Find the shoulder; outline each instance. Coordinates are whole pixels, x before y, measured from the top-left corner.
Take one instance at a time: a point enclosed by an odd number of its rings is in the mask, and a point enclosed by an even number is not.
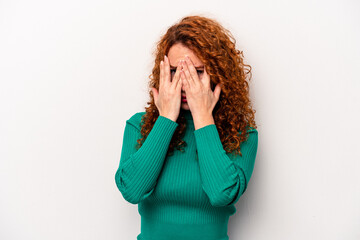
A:
[[[251,133],[256,133],[257,134],[258,133],[257,129],[249,126],[246,132]]]
[[[242,144],[250,143],[254,144],[257,143],[258,139],[258,133],[257,129],[249,126],[247,126],[246,135],[247,135],[246,139]],[[241,134],[241,131],[240,132]]]
[[[258,142],[258,133],[257,129],[249,126],[248,125],[246,133],[247,136],[245,140],[241,142],[241,149],[257,146]]]
[[[140,131],[141,130],[141,126],[140,125],[142,120],[142,116],[146,114],[146,112],[138,112],[134,114],[126,121],[127,124],[131,124],[132,125]]]
[[[247,128],[246,133],[250,133],[257,134],[258,133],[257,129],[248,125],[247,124]],[[240,135],[242,132],[240,129],[239,131]]]

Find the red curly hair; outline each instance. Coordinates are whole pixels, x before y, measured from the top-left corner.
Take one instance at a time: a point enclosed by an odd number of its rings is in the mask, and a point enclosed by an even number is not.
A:
[[[153,87],[159,90],[160,70],[160,63],[173,45],[179,43],[191,49],[198,58],[204,63],[207,73],[210,75],[212,91],[217,84],[221,83],[222,87],[219,99],[213,111],[213,116],[224,150],[229,153],[233,153],[242,155],[240,148],[241,142],[246,141],[248,135],[247,130],[251,127],[256,129],[256,124],[254,120],[255,110],[252,109],[252,105],[249,96],[249,86],[248,82],[251,78],[251,66],[244,64],[243,59],[243,52],[236,49],[236,41],[230,32],[219,24],[216,20],[201,16],[191,15],[183,18],[178,22],[170,27],[157,43],[157,47],[153,54],[155,57],[155,64],[150,75],[149,89],[150,101],[148,102],[149,106],[145,107],[146,113],[143,115],[141,123],[141,132],[142,138],[137,140],[137,148],[140,148],[143,143],[150,132],[159,115],[159,112],[154,102],[154,98],[151,89]],[[175,147],[182,152],[187,143],[182,140],[186,127],[186,120],[181,109],[177,122],[179,125],[174,133],[169,146],[168,154],[172,155]],[[246,73],[245,67],[250,67]]]

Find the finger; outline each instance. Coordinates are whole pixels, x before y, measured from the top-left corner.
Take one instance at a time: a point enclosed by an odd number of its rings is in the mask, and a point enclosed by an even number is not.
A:
[[[195,86],[197,84],[196,81],[191,74],[188,66],[185,60],[184,67],[184,74],[186,77],[188,83],[190,87]]]
[[[194,82],[199,80],[196,69],[195,68],[191,59],[187,56],[185,58],[186,65],[185,63],[186,67],[186,68],[189,73],[191,77],[193,82]]]
[[[160,81],[159,85],[160,83],[159,89],[160,87],[161,86],[163,85],[163,71],[164,73],[163,66],[163,61],[161,61],[160,64]]]
[[[186,65],[186,63],[184,63],[184,68],[183,73],[182,73],[185,84],[187,86],[191,88],[192,88],[192,85],[193,87],[195,83],[190,74]]]
[[[177,91],[181,94],[182,80],[180,77],[177,81],[176,86],[175,90],[176,88],[176,92]]]
[[[166,82],[169,83],[170,83],[171,79],[170,78],[170,70],[169,61],[166,55],[163,57],[165,58],[164,65],[164,77]]]
[[[189,82],[186,78],[183,72],[180,74],[182,75],[181,78],[182,82],[181,80],[183,87],[184,85],[184,89],[186,93],[187,91],[190,86]]]
[[[176,71],[173,78],[173,82],[174,88],[177,88],[179,84],[179,83],[181,80],[181,75],[180,77],[181,71],[181,67],[180,63],[177,67]]]
[[[210,77],[207,73],[206,71],[206,67],[204,65],[203,75],[201,79],[201,80],[208,89],[209,87],[212,91],[211,87],[211,84]]]

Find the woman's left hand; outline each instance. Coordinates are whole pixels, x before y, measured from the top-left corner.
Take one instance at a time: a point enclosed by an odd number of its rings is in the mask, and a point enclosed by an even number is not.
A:
[[[219,98],[221,90],[221,83],[217,84],[213,92],[211,89],[210,79],[210,75],[207,74],[205,66],[204,65],[204,70],[200,80],[198,74],[190,58],[186,55],[185,62],[183,65],[183,71],[181,76],[183,80],[184,89],[186,93],[186,99],[195,122],[197,118],[201,119],[205,119],[211,116],[214,108]]]

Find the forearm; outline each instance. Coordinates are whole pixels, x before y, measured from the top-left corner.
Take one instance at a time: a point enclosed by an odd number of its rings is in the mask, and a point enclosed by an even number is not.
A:
[[[140,135],[130,126],[128,125],[124,135],[123,148],[121,155],[120,164],[115,176],[117,185],[123,196],[127,201],[136,204],[151,194],[156,184],[157,179],[162,168],[171,139],[175,130],[178,125],[179,124],[165,117],[159,116],[149,134],[141,147],[134,153],[133,147]]]
[[[208,196],[213,206],[224,206],[234,204],[244,192],[246,188],[252,172],[256,155],[257,145],[257,131],[250,134],[248,141],[244,143],[242,149],[241,149],[243,156],[237,156],[233,159],[229,157],[231,155],[224,150],[217,130],[216,125],[208,125],[199,129],[194,132],[196,140],[201,178],[204,190]]]

